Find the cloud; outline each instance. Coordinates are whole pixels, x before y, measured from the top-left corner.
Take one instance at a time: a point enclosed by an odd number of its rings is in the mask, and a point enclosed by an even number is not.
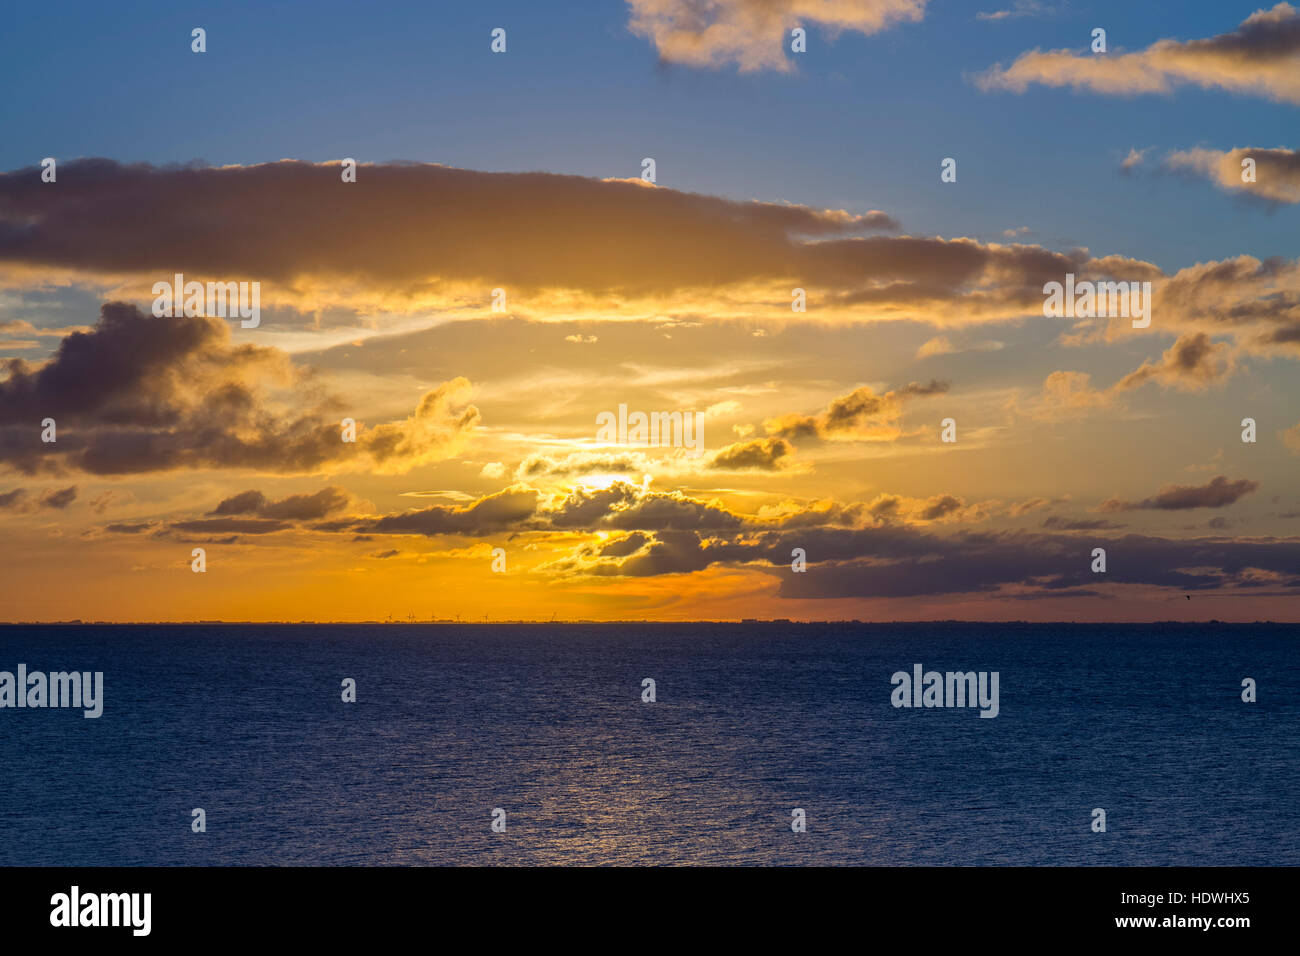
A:
[[[1284,444],[1294,453],[1300,454],[1300,423],[1297,424],[1281,432],[1281,437]]]
[[[26,488],[18,488],[5,493],[0,493],[0,510],[19,513],[29,513],[45,509],[63,510],[77,498],[78,490],[76,485],[61,489],[46,489],[33,496]]]
[[[39,328],[29,321],[21,319],[0,320],[0,349],[8,351],[44,348],[45,344],[41,339],[61,338],[75,331],[84,331],[84,328]]]
[[[1052,507],[1055,502],[1051,499],[1044,497],[1034,497],[1011,505],[1008,509],[1008,515],[1012,517],[1019,517],[1032,512]]]
[[[644,492],[625,486],[610,496],[614,503],[607,513],[599,517],[593,526],[597,529],[610,528],[628,531],[711,531],[738,530],[746,523],[746,519],[717,503],[702,502],[679,492]],[[567,518],[571,513],[566,503],[562,513]]]
[[[652,533],[671,531],[748,534],[781,529],[828,527],[862,527],[889,523],[978,521],[990,515],[986,504],[967,505],[960,497],[944,494],[923,498],[881,494],[871,503],[839,504],[826,499],[802,504],[791,501],[757,515],[740,514],[717,501],[703,501],[679,491],[653,491],[647,486],[615,481],[605,488],[575,487],[548,497],[521,483],[458,508],[444,506],[382,517],[350,517],[318,523],[316,530],[372,534],[456,534],[473,535],[505,533],[601,532]]]
[[[1212,343],[1207,333],[1189,333],[1181,336],[1155,361],[1149,360],[1108,388],[1094,388],[1089,373],[1067,370],[1054,371],[1045,378],[1041,391],[1028,405],[1022,408],[1018,399],[1013,399],[1007,407],[1041,421],[1058,421],[1086,417],[1092,413],[1122,409],[1124,394],[1149,383],[1186,392],[1199,392],[1225,380],[1236,368],[1231,348],[1225,343]]]
[[[316,388],[308,371],[292,365],[285,354],[273,348],[231,344],[229,329],[219,320],[201,317],[155,317],[125,303],[106,303],[93,330],[67,336],[49,361],[38,365],[14,358],[0,364],[7,376],[0,380],[0,463],[27,474],[76,470],[97,474],[121,474],[188,469],[246,468],[281,473],[308,473],[326,470],[366,470],[394,474],[456,454],[479,421],[478,409],[466,402],[471,385],[458,378],[426,393],[406,421],[357,426],[356,442],[343,442],[338,411],[344,404]],[[48,416],[57,422],[57,442],[44,443],[34,426]]]
[[[102,514],[112,506],[128,503],[134,500],[134,495],[130,492],[111,489],[103,492],[89,501],[90,506],[96,514]]]
[[[919,359],[932,356],[950,354],[955,351],[950,340],[947,336],[937,336],[926,341],[917,350],[915,358]]]
[[[1242,349],[1272,356],[1283,354],[1300,355],[1300,263],[1276,258],[1261,260],[1251,256],[1239,256],[1231,259],[1197,264],[1183,269],[1157,284],[1154,289],[1153,313],[1163,326],[1167,319],[1184,329],[1206,331],[1212,334],[1232,334]]]
[[[865,513],[878,523],[901,521],[926,523],[940,521],[947,522],[984,520],[989,515],[984,506],[977,505],[968,507],[962,498],[948,494],[935,495],[928,498],[914,498],[896,494],[881,494],[866,506]]]
[[[790,442],[780,437],[770,437],[729,444],[709,458],[708,467],[724,470],[753,471],[777,471],[784,467],[789,457],[794,450]]]
[[[1146,154],[1150,151],[1150,147],[1139,150],[1133,147],[1121,162],[1120,166],[1123,171],[1128,172],[1140,165],[1144,162]]]
[[[1202,176],[1224,191],[1253,195],[1272,202],[1291,204],[1300,203],[1300,151],[1283,148],[1240,148],[1224,151],[1201,148],[1170,152],[1165,161],[1166,168],[1188,172]],[[1243,181],[1243,162],[1247,159],[1254,159],[1254,182]]]
[[[340,512],[355,504],[353,498],[342,488],[328,487],[316,492],[290,495],[282,499],[272,500],[259,490],[249,490],[225,498],[204,516],[185,519],[131,523],[112,523],[100,530],[113,534],[138,534],[149,532],[155,537],[169,537],[175,535],[262,535],[293,530],[300,531],[308,529],[306,524]]]
[[[1116,394],[1113,389],[1095,389],[1091,383],[1091,376],[1087,373],[1068,370],[1058,370],[1051,373],[1045,378],[1041,391],[1027,411],[1030,416],[1039,420],[1052,421],[1084,417],[1095,411],[1111,409],[1116,405]]]
[[[640,474],[654,467],[656,461],[641,452],[629,451],[616,453],[590,452],[575,452],[558,458],[538,453],[527,456],[516,469],[516,479],[525,480],[546,476],[559,477],[571,477],[595,474]]]
[[[1206,39],[1183,41],[1163,39],[1138,52],[1098,54],[1068,50],[1028,51],[1008,67],[996,64],[977,78],[977,84],[985,90],[1002,89],[1022,93],[1032,84],[1070,88],[1105,94],[1169,93],[1183,85],[1257,96],[1280,102],[1300,103],[1300,11],[1285,1],[1268,10],[1258,10],[1243,21],[1236,30]]]
[[[694,457],[681,448],[667,448],[667,454],[656,455],[638,450],[616,451],[579,451],[557,456],[540,453],[530,454],[521,461],[515,471],[515,480],[526,481],[547,478],[580,478],[593,475],[647,476],[651,475],[670,476],[696,475],[707,470],[773,472],[782,470],[789,464],[795,449],[791,443],[779,436],[730,443],[707,457]],[[734,402],[725,402],[713,407],[704,414],[723,416],[728,412],[724,406],[739,405]],[[753,429],[733,427],[734,431],[743,438]]]
[[[464,507],[439,506],[355,522],[339,522],[337,527],[366,534],[403,534],[432,536],[445,534],[480,535],[495,533],[511,528],[534,514],[538,505],[538,491],[521,486],[513,486],[498,493],[484,497]]]
[[[869,36],[899,22],[921,20],[928,0],[839,0],[831,4],[820,0],[629,0],[631,32],[652,42],[663,60],[695,67],[717,68],[734,64],[744,73],[764,70],[791,71],[794,66],[784,53],[792,27],[816,25],[833,34],[849,30]]]
[[[1043,532],[958,530],[940,534],[933,529],[987,515],[991,509],[943,493],[922,499],[884,493],[871,502],[789,501],[750,515],[676,491],[658,492],[620,481],[602,489],[577,488],[549,498],[526,486],[515,485],[460,507],[442,506],[390,515],[332,517],[309,527],[317,533],[345,533],[351,541],[373,541],[379,535],[498,537],[536,536],[568,551],[530,570],[545,575],[639,578],[696,572],[717,566],[764,570],[780,582],[777,596],[785,599],[931,596],[979,593],[1018,599],[1088,590],[1113,597],[1118,589],[1134,586],[1188,590],[1257,589],[1263,582],[1280,589],[1300,589],[1300,538],[1216,538],[1171,539],[1147,536],[1097,537],[1118,527],[1104,520],[1048,518]],[[1217,506],[1252,490],[1256,483],[1218,478],[1203,488],[1166,488],[1144,503],[1119,503],[1105,510]],[[205,533],[264,534],[285,523],[248,513],[177,522],[174,529]],[[1103,586],[1090,571],[1092,546],[1105,545],[1110,565]],[[810,564],[806,575],[785,574],[793,547],[804,548]],[[244,492],[224,509],[264,509],[266,499]],[[159,530],[153,523],[117,527],[126,534]],[[1051,504],[1029,500],[1024,511]],[[573,544],[575,534],[592,535]]]
[[[112,523],[104,527],[103,531],[114,534],[141,534],[147,531],[154,531],[161,530],[163,526],[157,522],[145,522],[123,523]]]
[[[1300,539],[1171,539],[1133,535],[1111,538],[1025,532],[962,532],[942,536],[906,524],[856,528],[809,528],[726,535],[680,530],[655,534],[627,560],[612,560],[584,546],[546,570],[564,574],[583,573],[600,576],[643,577],[696,572],[715,565],[768,567],[780,582],[777,597],[788,599],[874,598],[931,596],[983,593],[1000,597],[1039,596],[1096,588],[1098,577],[1090,572],[1092,545],[1104,542],[1110,557],[1105,594],[1133,585],[1189,591],[1254,587],[1262,569],[1276,586],[1300,590]],[[785,574],[793,547],[805,548],[810,563],[806,574]]]
[[[255,517],[208,517],[195,519],[174,521],[167,524],[168,529],[187,533],[210,534],[266,534],[286,530],[292,527],[291,522]]]
[[[993,21],[1000,21],[1032,16],[1037,17],[1046,15],[1055,12],[1052,8],[1045,5],[1039,0],[1013,0],[1011,7],[989,12],[981,12],[976,14],[976,20]]]
[[[1247,479],[1230,480],[1224,476],[1216,476],[1207,485],[1197,486],[1166,485],[1162,487],[1156,495],[1137,502],[1129,502],[1114,498],[1103,501],[1098,510],[1102,512],[1118,512],[1144,509],[1167,510],[1183,510],[1197,508],[1217,508],[1229,506],[1259,487],[1259,482]]]
[[[599,548],[599,555],[603,557],[616,558],[625,557],[635,553],[640,550],[653,540],[651,536],[640,532],[635,532],[610,540]]]
[[[428,164],[362,165],[355,190],[339,181],[337,164],[288,161],[242,167],[156,167],[93,159],[63,164],[57,191],[44,188],[35,169],[0,175],[0,283],[99,282],[119,297],[151,302],[151,285],[179,273],[194,281],[260,281],[263,335],[324,323],[359,323],[358,313],[407,317],[488,318],[491,289],[505,289],[509,308],[527,319],[562,321],[664,317],[663,328],[711,318],[789,318],[791,288],[808,291],[808,321],[925,321],[943,327],[1042,315],[1043,285],[1072,273],[1082,280],[1161,280],[1164,274],[1153,264],[1118,256],[1092,257],[1085,248],[1058,253],[1034,245],[874,233],[898,231],[898,223],[884,212],[855,213],[776,202],[748,202],[549,173],[488,173]],[[556,224],[557,208],[566,210],[562,229]]]
[[[209,515],[220,516],[247,514],[254,514],[262,517],[295,521],[303,521],[323,518],[330,514],[343,510],[351,504],[351,497],[344,489],[331,486],[311,494],[296,494],[277,501],[268,500],[261,491],[250,490],[228,498],[219,503]]]
[[[489,318],[489,290],[504,287],[511,309],[538,320],[664,318],[663,328],[721,318],[789,315],[790,290],[797,286],[809,293],[808,321],[916,321],[947,329],[1023,316],[1041,320],[1044,284],[1072,273],[1080,280],[1153,281],[1155,328],[1233,336],[1238,347],[1258,353],[1300,355],[1300,262],[1244,256],[1188,267],[1169,277],[1152,263],[1120,256],[1093,257],[1085,248],[1058,253],[1034,245],[871,233],[899,226],[881,211],[860,214],[781,203],[747,202],[572,176],[486,173],[427,164],[362,165],[364,204],[338,180],[338,164],[287,161],[244,167],[158,167],[82,159],[61,166],[58,190],[45,189],[33,169],[0,176],[0,282],[39,283],[56,276],[103,282],[148,302],[151,283],[180,272],[195,280],[234,279],[262,282],[263,335],[311,323],[360,322],[353,310],[389,315]],[[258,364],[265,375],[293,376],[283,353],[253,349],[226,360],[239,368]],[[203,324],[177,322],[203,354],[214,345]],[[300,434],[295,446],[307,461],[333,458]],[[954,341],[941,334],[922,347],[926,355],[942,354]],[[101,329],[66,332],[60,346],[85,335],[104,336]],[[173,334],[157,347],[186,348]],[[564,229],[556,229],[555,208],[566,209]],[[1133,334],[1114,320],[1109,332]]]
[[[899,224],[883,212],[852,213],[783,203],[747,202],[551,173],[489,173],[430,164],[361,165],[356,186],[340,183],[339,164],[294,161],[230,167],[125,165],[101,158],[61,164],[58,190],[44,189],[34,168],[0,175],[0,264],[124,280],[134,276],[141,293],[178,272],[198,281],[261,281],[261,305],[280,303],[309,311],[340,304],[377,310],[417,310],[436,305],[488,313],[491,289],[506,288],[513,307],[551,303],[556,316],[573,317],[566,294],[593,297],[665,295],[684,288],[716,290],[716,286],[781,280],[788,311],[790,276],[820,282],[843,276],[851,264],[826,262],[819,240],[898,230]],[[554,215],[565,210],[562,227]]]
[[[933,380],[925,386],[914,382],[902,388],[878,395],[869,387],[863,385],[847,395],[834,399],[823,413],[816,415],[788,414],[764,421],[764,427],[769,435],[788,439],[815,438],[827,441],[893,441],[901,435],[900,422],[904,403],[914,398],[945,394],[948,390],[948,383]]]
[[[1125,376],[1116,386],[1117,390],[1125,391],[1152,382],[1186,391],[1200,391],[1230,375],[1234,367],[1230,347],[1225,343],[1214,344],[1206,333],[1191,333],[1182,336],[1155,362],[1145,362],[1137,369]]]
[[[928,340],[919,347],[915,355],[917,359],[941,355],[975,351],[980,352],[1001,350],[1004,346],[1002,342],[993,340],[978,341],[956,347],[947,336],[938,336]]]
[[[1124,527],[1102,519],[1071,519],[1061,516],[1052,515],[1045,519],[1042,524],[1043,529],[1066,531],[1086,531],[1116,529]]]
[[[912,597],[926,595],[984,593],[1013,596],[1017,590],[1039,596],[1081,587],[1096,588],[1098,577],[1090,572],[1090,550],[1095,540],[1105,543],[1109,557],[1107,587],[1140,585],[1191,591],[1246,586],[1253,566],[1278,572],[1283,587],[1300,588],[1300,539],[1169,539],[1136,535],[1081,541],[1078,537],[1046,534],[965,532],[942,538],[912,529],[892,529],[888,534],[877,531],[839,533],[864,538],[858,544],[869,557],[832,560],[801,575],[781,575],[780,598]],[[807,547],[810,559],[818,553],[816,540]]]

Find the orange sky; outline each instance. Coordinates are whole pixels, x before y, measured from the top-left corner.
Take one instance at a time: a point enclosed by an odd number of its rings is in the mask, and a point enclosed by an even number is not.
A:
[[[890,209],[838,209],[701,195],[619,177],[491,173],[433,164],[361,164],[352,183],[339,162],[168,167],[88,160],[64,162],[54,185],[36,167],[0,175],[0,215],[18,227],[0,258],[0,516],[6,534],[0,620],[742,619],[1294,620],[1300,564],[1296,358],[1300,356],[1300,261],[1239,255],[1174,270],[1112,251],[912,233]],[[1148,283],[1151,319],[1045,316],[1046,283]],[[251,326],[237,314],[157,313],[154,286],[179,274],[191,281],[257,283],[261,313]],[[639,414],[699,425],[652,444],[634,431]]]

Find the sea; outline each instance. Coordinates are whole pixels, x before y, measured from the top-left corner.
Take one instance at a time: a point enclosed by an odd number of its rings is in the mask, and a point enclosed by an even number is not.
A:
[[[103,672],[103,715],[87,719],[79,709],[0,708],[0,865],[758,865],[977,866],[1000,865],[1297,865],[1300,856],[1300,626],[1275,624],[645,623],[46,625],[0,627],[0,670]],[[981,718],[979,707],[895,707],[895,673],[922,671],[998,673],[998,716]]]

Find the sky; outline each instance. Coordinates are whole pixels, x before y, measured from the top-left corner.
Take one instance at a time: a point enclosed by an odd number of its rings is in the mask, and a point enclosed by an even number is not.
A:
[[[1300,7],[1267,4],[892,0],[637,0],[567,5],[278,3],[21,5],[0,40],[0,521],[5,533],[0,620],[485,620],[660,619],[1295,620],[1300,583],[1300,391],[1294,368],[1300,353]],[[1046,286],[1067,278],[1149,287],[1149,325],[1120,315],[1048,316]],[[256,283],[258,324],[208,306],[158,310],[156,282]],[[699,431],[657,444],[600,429],[620,408],[699,422]]]

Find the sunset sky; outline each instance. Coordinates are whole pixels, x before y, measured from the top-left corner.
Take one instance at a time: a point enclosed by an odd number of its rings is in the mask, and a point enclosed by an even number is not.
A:
[[[6,101],[0,157],[0,620],[736,619],[1297,620],[1300,591],[1300,7],[1221,1],[1177,4],[1178,17],[1131,2],[876,0],[635,0],[631,3],[481,4],[466,13],[427,4],[23,4],[8,12],[0,59]],[[1152,283],[1152,320],[1044,318],[1044,285],[1077,279]],[[187,280],[260,283],[260,325],[210,315],[153,316],[153,285],[181,272]],[[598,441],[597,415],[629,411],[703,413],[703,452]],[[791,28],[807,29],[807,53],[790,53]],[[191,52],[192,28],[206,29],[206,53]],[[1241,182],[1241,159],[1256,160],[1257,181]],[[940,181],[943,159],[956,159],[957,182]],[[57,442],[41,442],[43,419],[56,419]],[[1096,27],[1106,29],[1107,53],[1090,51]],[[792,289],[806,290],[807,312],[792,312]],[[1256,420],[1257,442],[1242,442],[1242,419]],[[192,549],[206,550],[207,571],[191,571]],[[42,182],[43,158],[56,158],[57,180]],[[342,181],[342,159],[358,162],[356,182]],[[343,418],[357,422],[356,442],[340,439]]]

